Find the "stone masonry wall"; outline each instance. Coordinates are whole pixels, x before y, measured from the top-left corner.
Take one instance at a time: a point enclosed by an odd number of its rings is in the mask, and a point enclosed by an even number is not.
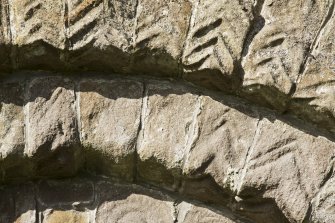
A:
[[[335,0],[329,0],[133,0],[0,0],[0,223],[24,222],[53,223],[74,222],[253,222],[257,223],[308,222],[328,223],[335,222],[335,176],[334,172],[335,144]]]

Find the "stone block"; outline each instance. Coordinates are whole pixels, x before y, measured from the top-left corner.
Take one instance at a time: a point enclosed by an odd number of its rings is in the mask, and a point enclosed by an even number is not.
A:
[[[142,104],[143,84],[137,81],[119,80],[82,80],[80,84],[79,100],[81,129],[80,127],[82,144],[89,158],[87,161],[89,169],[110,176],[118,177],[129,180],[133,180],[134,170],[137,139],[140,126],[140,120]]]

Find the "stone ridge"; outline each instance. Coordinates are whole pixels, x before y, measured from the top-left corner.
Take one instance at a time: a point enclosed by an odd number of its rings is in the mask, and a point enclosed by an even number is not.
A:
[[[181,81],[153,80],[149,78],[80,76],[76,77],[47,74],[28,76],[24,74],[15,78],[3,78],[0,83],[0,166],[2,183],[14,183],[37,179],[72,177],[81,172],[90,173],[137,184],[154,186],[160,190],[169,191],[183,197],[230,210],[233,214],[254,222],[299,222],[308,221],[323,222],[335,215],[333,210],[326,208],[334,197],[332,185],[334,174],[334,137],[292,117],[275,114],[271,111],[249,104],[238,98],[200,89]]]
[[[335,40],[333,36],[335,12],[335,3],[331,0],[304,1],[298,0],[243,0],[223,1],[207,0],[166,0],[154,2],[147,0],[133,0],[125,2],[121,0],[50,0],[46,1],[36,0],[0,0],[0,72],[6,75],[18,70],[99,71],[110,73],[159,76],[183,79],[210,89],[224,91],[247,99],[255,103],[280,111],[296,115],[334,133],[335,129],[334,81],[335,73],[334,66]]]

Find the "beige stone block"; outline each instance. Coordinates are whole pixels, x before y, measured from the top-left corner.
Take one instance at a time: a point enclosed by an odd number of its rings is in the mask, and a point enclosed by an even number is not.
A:
[[[90,169],[106,175],[132,180],[134,173],[136,143],[140,126],[140,120],[142,104],[143,88],[143,84],[137,81],[123,80],[116,80],[84,80],[80,82],[80,92],[78,93],[80,112],[80,124],[81,140],[88,157],[87,162]]]
[[[182,54],[192,12],[192,5],[190,0],[175,0],[177,1],[168,0],[157,1],[154,5],[151,0],[139,0],[137,8],[137,12],[135,32],[134,51],[134,64],[132,73],[145,74],[164,76],[171,76],[175,77],[180,76],[180,61]]]
[[[178,184],[178,178],[180,177],[182,164],[185,157],[187,141],[196,115],[196,111],[198,104],[198,96],[190,88],[171,82],[156,82],[146,84],[146,95],[143,103],[142,128],[140,135],[140,141],[138,149],[138,174],[139,180],[141,180],[166,187],[170,189],[175,188]]]
[[[96,214],[96,223],[111,223],[117,221],[121,223],[135,222],[162,223],[174,221],[174,210],[173,201],[167,196],[159,192],[133,185],[119,185],[106,182],[101,182],[97,184],[97,192],[100,199]]]
[[[38,77],[31,80],[28,87],[28,91],[26,107],[27,118],[26,125],[26,143],[25,154],[29,157],[34,158],[36,165],[36,172],[37,176],[66,176],[75,174],[82,161],[82,156],[79,141],[76,113],[75,102],[74,83],[69,79],[58,76],[48,76],[46,77]]]

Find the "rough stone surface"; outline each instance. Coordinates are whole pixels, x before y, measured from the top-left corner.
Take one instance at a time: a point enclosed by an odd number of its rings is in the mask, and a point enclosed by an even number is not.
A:
[[[72,222],[101,222],[114,220],[129,221],[137,217],[145,221],[155,221],[169,222],[179,218],[181,222],[197,221],[203,212],[210,221],[243,222],[301,222],[310,219],[321,222],[332,218],[333,190],[333,173],[335,152],[333,135],[291,116],[277,114],[272,111],[251,105],[239,98],[196,88],[184,82],[127,78],[113,78],[109,79],[80,76],[73,78],[45,74],[17,81],[21,74],[16,78],[3,80],[1,99],[1,120],[3,124],[1,151],[1,182],[25,181],[37,178],[53,178],[71,176],[77,173],[99,175],[122,182],[133,182],[133,186],[116,186],[112,183],[102,183],[97,185],[87,178],[64,181],[44,181],[33,187],[17,187],[14,194],[4,196],[3,200],[16,203],[19,212],[4,211],[0,218],[7,219],[19,218],[27,223],[37,216],[45,222],[67,221]],[[171,196],[180,199],[190,199],[205,204],[202,208],[176,202]],[[145,192],[137,185],[152,186],[164,192]],[[35,205],[29,208],[28,199],[38,203],[38,215]],[[152,214],[159,208],[164,215]],[[216,211],[212,212],[208,205],[213,205]],[[95,207],[97,216],[92,214]],[[172,195],[166,195],[165,189]]]
[[[220,222],[305,222],[334,222],[335,92],[335,0],[221,0],[163,0],[159,1],[139,0],[48,0],[0,0],[0,222]]]
[[[193,6],[193,12],[190,24],[188,36],[185,45],[185,49],[183,57],[183,64],[185,71],[184,78],[192,81],[198,84],[212,88],[228,91],[232,90],[233,85],[237,84],[239,78],[236,73],[237,63],[241,58],[244,44],[249,29],[251,17],[250,12],[251,8],[247,1],[217,1],[213,0],[207,1],[201,1],[195,0]],[[237,20],[239,25],[234,24]]]
[[[93,168],[98,170],[98,172],[106,172],[107,175],[121,176],[124,178],[132,179],[133,175],[136,144],[139,129],[142,104],[143,86],[140,82],[131,81],[113,80],[107,81],[103,80],[97,81],[91,80],[81,81],[79,87],[80,91],[78,99],[79,101],[81,133],[81,140],[83,145],[93,157],[87,160]]]
[[[1,81],[0,104],[0,167],[2,174],[0,182],[5,178],[13,179],[28,176],[31,174],[31,168],[25,160],[23,155],[25,147],[24,126],[24,111],[23,107],[24,103],[24,86],[19,82],[11,80],[6,81]],[[17,171],[17,169],[22,169],[22,171]]]
[[[149,182],[151,181],[155,184],[161,184],[166,187],[173,190],[179,185],[180,171],[185,156],[188,133],[191,129],[197,102],[197,96],[189,92],[191,89],[176,83],[172,86],[168,82],[162,83],[147,83],[145,92],[146,96],[143,102],[143,109],[141,138],[138,149],[139,163],[139,178]]]
[[[245,73],[243,86],[249,88],[255,85],[279,91],[282,94],[289,95],[300,74],[301,65],[304,63],[305,56],[309,53],[308,50],[318,32],[319,27],[326,10],[324,1],[317,1],[313,2],[307,1],[276,1],[266,0],[264,1],[259,1],[259,5],[256,5],[257,14],[258,18],[256,18],[255,25],[263,27],[256,27],[260,30],[255,36],[249,47],[249,51],[246,56],[244,65]]]
[[[0,73],[6,71],[8,72],[11,68],[10,45],[11,40],[10,33],[9,29],[10,29],[9,23],[8,12],[8,5],[7,0],[1,0],[0,3]]]
[[[238,194],[242,199],[243,204],[243,198],[255,194],[262,194],[262,197],[274,199],[276,203],[290,221],[297,221],[302,222],[307,214],[311,200],[320,189],[328,174],[332,174],[333,168],[334,144],[322,137],[318,136],[312,136],[294,128],[278,120],[273,119],[270,117],[264,117],[260,123],[254,141],[247,156],[248,162],[242,172],[242,182],[238,190]]]
[[[24,111],[23,113],[24,96],[23,87],[21,83],[13,81],[2,81],[1,84],[0,101],[1,99],[0,109],[1,107],[0,114],[0,154],[1,159],[5,159],[9,154],[18,153],[23,153],[24,147]]]
[[[249,222],[236,216],[228,210],[220,210],[214,207],[209,208],[203,204],[182,200],[173,195],[163,192],[137,185],[131,184],[122,184],[109,181],[100,178],[93,180],[86,178],[76,178],[71,180],[49,181],[42,181],[35,184],[31,183],[10,188],[9,186],[0,190],[1,199],[0,202],[0,218],[1,222],[8,222],[27,223],[31,222],[50,223],[58,223],[62,222],[73,223],[88,223],[95,222],[99,223],[118,222],[147,222],[151,223],[160,222],[164,223],[181,222],[207,222],[214,223],[218,222],[229,223],[238,222],[236,223]],[[66,193],[44,193],[48,191],[52,192],[52,188]],[[58,189],[54,186],[60,186]]]
[[[2,0],[0,10],[0,72],[7,72],[12,70],[31,69],[78,71],[99,71],[123,74],[156,76],[181,78],[208,88],[233,93],[264,106],[274,108],[282,112],[287,111],[334,132],[333,124],[328,124],[334,122],[333,103],[327,101],[332,99],[333,92],[334,60],[334,52],[332,31],[334,27],[334,2],[330,0],[303,1],[297,0],[290,1],[284,0],[203,1],[197,0],[166,0],[153,3],[147,0],[129,1],[116,0],[54,1]]]
[[[90,180],[85,178],[83,179],[61,180],[52,180],[39,182],[36,186],[37,190],[36,197],[38,216],[40,222],[51,223],[65,222],[74,223],[87,223],[92,222],[92,214],[89,208],[93,206],[95,192],[94,189],[94,183]]]
[[[69,10],[67,15],[66,36],[69,52],[65,59],[70,67],[79,70],[100,70],[98,71],[110,70],[121,73],[127,73],[130,69],[129,64],[131,60],[130,54],[133,44],[136,15],[136,0],[129,1],[117,0],[88,0],[84,1],[72,0],[67,2]]]
[[[332,16],[326,20],[313,46],[310,50],[311,56],[306,59],[306,63],[304,73],[301,75],[297,85],[297,89],[293,97],[293,102],[291,106],[294,113],[299,114],[307,119],[317,123],[321,123],[324,128],[327,128],[334,132],[335,112],[334,98],[335,82],[335,58],[334,54],[335,50],[335,39],[333,33],[335,26],[334,10],[327,13]]]
[[[221,214],[215,210],[208,209],[200,206],[193,205],[189,203],[185,202],[181,202],[178,206],[178,213],[177,220],[178,222],[191,223],[195,222],[222,223],[232,223],[236,222],[237,219],[233,216],[229,216],[229,214],[226,216]]]
[[[190,0],[176,0],[178,1],[165,0],[159,1],[154,4],[149,0],[138,0],[136,26],[135,32],[136,38],[134,44],[134,65],[133,70],[137,73],[142,73],[146,74],[151,73],[154,75],[178,77],[180,71],[179,64],[188,30],[188,26],[192,11],[192,6]]]
[[[13,1],[6,1],[8,2],[10,26],[11,44],[16,47],[12,47],[12,53],[15,58],[13,60],[13,69],[20,69],[31,68],[36,69],[47,68],[51,68],[55,69],[62,64],[61,57],[61,50],[65,49],[64,15],[65,11],[62,1],[53,0],[46,2],[43,1],[15,0]]]
[[[332,177],[329,181],[325,183],[320,191],[313,201],[313,207],[312,214],[308,220],[314,222],[334,222],[335,211],[334,207],[335,201],[335,186],[334,177]]]
[[[49,76],[51,77],[42,77],[34,79],[28,84],[28,91],[26,109],[27,116],[26,133],[26,143],[25,154],[29,157],[37,159],[36,174],[41,176],[55,173],[68,175],[74,173],[78,167],[80,160],[79,139],[77,126],[75,102],[74,83],[69,79]]]
[[[229,108],[229,102],[234,103],[230,98],[226,98],[221,101],[216,101],[214,96],[201,96],[199,100],[200,105],[197,112],[192,134],[188,143],[188,149],[183,171],[184,174],[192,178],[200,178],[204,176],[210,175],[221,187],[233,190],[237,187],[239,183],[235,177],[245,164],[245,159],[255,136],[258,122],[257,118],[258,114],[250,110],[244,104],[235,104],[235,109],[233,104]],[[238,124],[242,122],[243,126]],[[248,115],[244,114],[245,111]]]
[[[173,199],[162,193],[151,190],[147,190],[143,188],[131,185],[114,185],[108,182],[100,182],[97,186],[97,194],[99,203],[96,214],[96,222],[99,223],[120,222],[124,223],[129,222],[148,222],[152,223],[157,222],[174,222],[174,210]]]
[[[43,213],[43,223],[58,223],[62,222],[73,223],[89,223],[89,216],[85,213],[80,212],[72,210],[66,211],[53,210],[49,210],[45,212],[47,213]]]

